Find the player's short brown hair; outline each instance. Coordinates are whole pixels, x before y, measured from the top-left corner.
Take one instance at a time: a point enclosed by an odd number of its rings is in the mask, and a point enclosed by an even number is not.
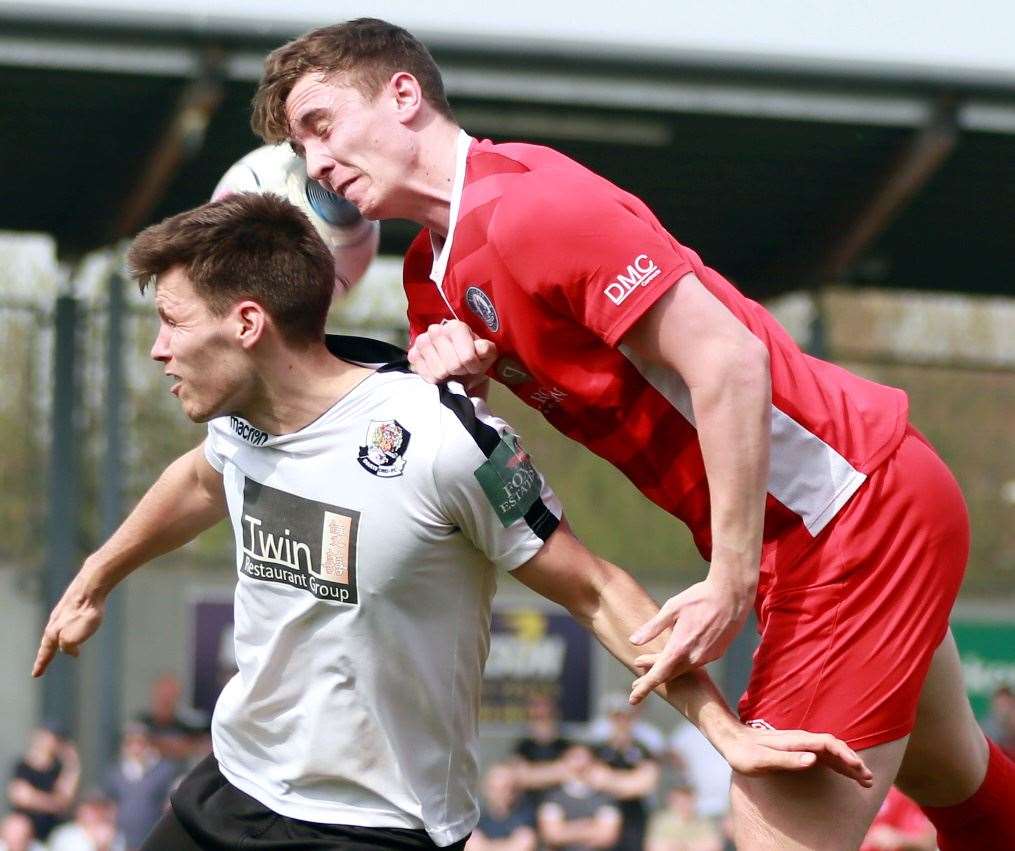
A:
[[[197,293],[215,316],[224,316],[237,301],[251,299],[263,307],[287,342],[297,346],[323,340],[325,323],[335,285],[334,257],[304,213],[282,197],[274,194],[238,193],[173,216],[140,232],[129,248],[126,259],[130,275],[136,279],[142,292],[162,274],[181,266]]]
[[[261,81],[254,96],[251,125],[255,133],[270,144],[286,141],[291,136],[285,112],[285,102],[296,82],[308,73],[321,73],[327,76],[341,74],[367,98],[374,98],[395,73],[402,71],[412,74],[419,82],[424,98],[435,110],[449,119],[453,118],[439,69],[427,48],[405,29],[375,18],[360,18],[343,23],[316,29],[278,48],[267,56]]]

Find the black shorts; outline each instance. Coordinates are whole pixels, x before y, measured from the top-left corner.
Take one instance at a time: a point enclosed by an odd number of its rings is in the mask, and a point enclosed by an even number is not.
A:
[[[214,756],[210,755],[188,774],[171,797],[171,807],[155,827],[140,851],[231,851],[235,849],[252,849],[256,851],[300,851],[304,849],[332,849],[336,851],[376,851],[380,849],[438,849],[425,831],[400,828],[378,828],[312,823],[279,815],[229,783],[220,772]],[[467,837],[448,847],[452,851],[464,849]]]

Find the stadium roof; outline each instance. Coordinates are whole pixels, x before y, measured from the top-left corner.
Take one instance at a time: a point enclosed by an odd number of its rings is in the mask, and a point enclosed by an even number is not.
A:
[[[645,199],[678,237],[757,296],[838,279],[905,287],[1009,293],[1015,289],[1010,235],[1015,205],[1015,68],[875,62],[833,62],[729,52],[642,50],[601,40],[593,50],[579,42],[516,35],[510,39],[420,30],[444,70],[449,96],[463,125],[473,133],[502,140],[523,139],[557,146]],[[182,15],[138,16],[0,4],[0,165],[9,199],[0,212],[0,228],[50,232],[69,256],[134,232],[147,223],[201,202],[230,163],[258,144],[248,128],[248,106],[266,51],[306,28],[306,24]],[[406,222],[385,225],[382,250],[400,252],[416,230]]]

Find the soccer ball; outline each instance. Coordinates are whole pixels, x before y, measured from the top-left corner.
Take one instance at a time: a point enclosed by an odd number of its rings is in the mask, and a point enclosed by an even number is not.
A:
[[[379,224],[362,217],[355,206],[308,177],[304,161],[295,154],[286,143],[261,147],[247,154],[226,171],[212,193],[212,200],[218,200],[238,192],[272,192],[285,198],[306,214],[332,253],[335,260],[335,285],[337,294],[345,292],[361,279],[377,251],[379,240]]]

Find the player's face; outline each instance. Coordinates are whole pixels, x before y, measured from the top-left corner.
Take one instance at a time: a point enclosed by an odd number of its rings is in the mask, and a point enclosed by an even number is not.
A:
[[[173,382],[170,392],[179,399],[184,412],[193,422],[205,422],[217,416],[240,412],[252,382],[242,350],[232,341],[234,321],[228,314],[223,317],[214,316],[197,293],[182,267],[175,267],[158,278],[155,300],[160,322],[158,335],[151,350],[151,357],[163,364],[165,373]]]
[[[328,189],[344,197],[356,206],[365,217],[375,220],[407,216],[408,176],[413,159],[413,145],[400,117],[400,100],[389,85],[370,100],[356,88],[335,77],[326,78],[320,74],[309,74],[298,80],[285,102],[293,148],[305,157],[308,175]]]

